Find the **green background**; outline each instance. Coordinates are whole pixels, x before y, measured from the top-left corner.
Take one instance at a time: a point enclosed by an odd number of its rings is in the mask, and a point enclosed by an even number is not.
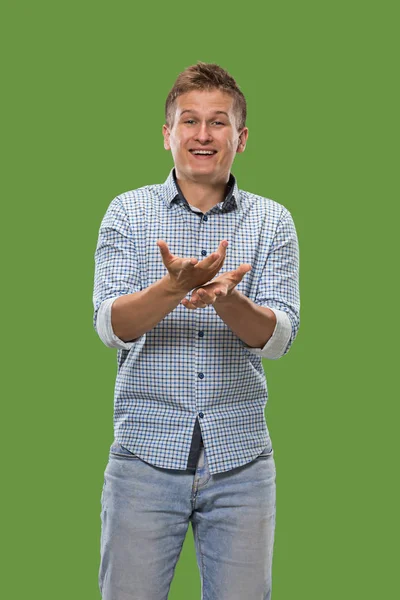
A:
[[[300,243],[301,327],[290,353],[279,361],[264,361],[270,394],[266,415],[274,446],[277,471],[277,519],[273,571],[273,600],[385,599],[396,596],[398,556],[398,396],[397,374],[398,184],[397,61],[395,3],[343,2],[190,3],[179,1],[169,4],[122,2],[4,2],[1,16],[3,173],[2,180],[3,335],[2,450],[2,534],[3,560],[2,593],[6,599],[42,598],[98,600],[100,496],[112,433],[113,392],[116,372],[116,351],[104,346],[92,328],[94,255],[100,223],[111,200],[118,194],[146,184],[164,182],[172,165],[171,155],[163,149],[161,132],[165,99],[178,73],[198,60],[219,63],[235,77],[248,100],[249,139],[245,153],[236,158],[233,169],[240,188],[269,197],[288,207],[294,218]],[[200,599],[200,584],[190,529],[172,584],[169,600]]]

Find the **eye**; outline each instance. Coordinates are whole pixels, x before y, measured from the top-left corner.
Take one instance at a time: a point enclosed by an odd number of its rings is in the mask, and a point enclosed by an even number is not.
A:
[[[193,119],[190,119],[183,122],[186,123],[191,124],[195,122]]]
[[[223,122],[215,121],[213,122],[217,125],[224,125],[224,123]]]

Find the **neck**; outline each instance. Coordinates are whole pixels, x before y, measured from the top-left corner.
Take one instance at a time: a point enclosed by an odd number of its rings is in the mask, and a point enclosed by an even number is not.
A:
[[[227,181],[218,183],[197,182],[186,179],[181,179],[178,173],[176,171],[176,178],[179,186],[184,196],[189,204],[196,207],[203,212],[206,212],[216,205],[224,200],[226,195],[227,185],[229,178],[229,176]]]

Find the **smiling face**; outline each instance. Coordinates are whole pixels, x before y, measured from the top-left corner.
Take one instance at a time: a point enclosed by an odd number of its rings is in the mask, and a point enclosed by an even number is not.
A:
[[[164,148],[172,152],[177,178],[202,183],[222,184],[228,181],[231,167],[236,153],[244,151],[249,130],[245,127],[238,132],[237,125],[237,119],[233,107],[234,101],[232,95],[217,89],[209,91],[201,90],[194,90],[180,95],[176,100],[174,119],[171,127],[163,125]]]

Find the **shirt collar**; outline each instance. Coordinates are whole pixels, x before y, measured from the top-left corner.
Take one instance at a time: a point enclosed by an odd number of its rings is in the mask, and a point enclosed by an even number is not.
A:
[[[178,184],[176,179],[175,168],[172,168],[167,179],[163,184],[164,190],[163,198],[169,208],[174,200],[178,198],[182,199],[186,201]],[[227,192],[223,202],[224,206],[230,205],[230,198],[235,202],[238,209],[240,208],[240,195],[236,180],[236,179],[231,172],[227,185]]]

